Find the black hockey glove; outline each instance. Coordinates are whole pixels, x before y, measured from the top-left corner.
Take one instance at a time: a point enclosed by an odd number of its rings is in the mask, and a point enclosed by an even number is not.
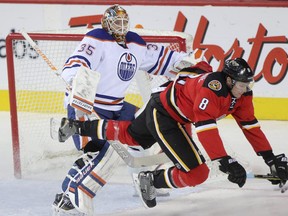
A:
[[[224,173],[228,174],[228,179],[230,182],[238,184],[239,187],[241,188],[245,184],[247,176],[246,173],[245,169],[236,161],[236,159],[229,157],[231,156],[226,156],[219,160],[220,165],[219,166],[220,171],[224,172]]]
[[[284,183],[288,180],[288,160],[284,153],[275,156],[272,152],[273,151],[266,151],[264,152],[260,152],[259,155],[261,155],[263,158],[266,164],[270,167],[270,171],[273,176],[276,176],[280,178],[282,180],[268,180],[274,185]]]

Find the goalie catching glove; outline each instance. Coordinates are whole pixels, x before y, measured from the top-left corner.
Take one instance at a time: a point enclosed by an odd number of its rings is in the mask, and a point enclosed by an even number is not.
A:
[[[259,152],[258,155],[261,155],[263,158],[266,164],[269,166],[272,176],[276,176],[280,178],[282,180],[268,180],[274,185],[285,183],[288,179],[288,160],[284,153],[275,156],[272,152],[273,151],[267,151],[263,152]]]
[[[70,137],[75,134],[78,134],[82,136],[86,136],[95,137],[99,139],[106,140],[105,130],[106,124],[107,121],[102,119],[90,121],[86,121],[84,122],[72,119],[64,118],[62,118],[60,127],[58,131],[58,138],[59,142],[64,142]]]
[[[247,177],[246,172],[242,165],[239,164],[236,159],[232,158],[229,156],[225,156],[219,160],[220,165],[219,167],[220,171],[224,172],[224,173],[228,174],[228,179],[230,182],[238,184],[238,185],[240,188],[244,186]]]

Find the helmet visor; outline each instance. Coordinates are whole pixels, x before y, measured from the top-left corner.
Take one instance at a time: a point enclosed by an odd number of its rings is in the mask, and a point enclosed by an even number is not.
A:
[[[254,80],[250,82],[247,82],[235,81],[234,86],[236,88],[239,90],[243,91],[241,92],[246,92],[251,91],[254,85]]]

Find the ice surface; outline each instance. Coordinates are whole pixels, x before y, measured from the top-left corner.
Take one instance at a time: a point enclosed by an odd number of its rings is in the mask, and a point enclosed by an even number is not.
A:
[[[171,191],[170,197],[160,197],[156,207],[152,209],[145,209],[140,201],[137,197],[133,197],[134,190],[127,169],[124,164],[121,164],[109,183],[97,195],[94,201],[95,209],[95,215],[123,216],[130,215],[184,216],[188,215],[199,216],[229,216],[252,216],[256,215],[267,216],[273,215],[278,216],[287,215],[287,210],[288,192],[282,194],[276,186],[271,185],[268,181],[249,178],[245,186],[241,190],[234,184],[230,183],[223,175],[209,180],[203,184],[194,188],[186,188]],[[8,112],[0,112],[1,123],[0,124],[0,156],[1,160],[0,167],[0,216],[48,216],[51,212],[51,205],[54,199],[55,194],[60,190],[62,180],[71,164],[64,164],[63,169],[51,170],[35,176],[29,176],[19,180],[14,178],[13,171],[12,148],[11,139],[10,118]],[[257,157],[245,139],[240,130],[236,125],[233,120],[225,119],[219,122],[220,132],[227,147],[227,152],[237,152],[237,159],[241,161],[247,170],[257,173],[266,174],[268,169],[261,158]],[[288,154],[288,121],[260,121],[262,128],[274,149],[275,154],[284,152]]]

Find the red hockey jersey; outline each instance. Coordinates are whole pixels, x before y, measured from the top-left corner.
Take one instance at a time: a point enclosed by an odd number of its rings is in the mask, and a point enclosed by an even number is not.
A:
[[[237,99],[231,94],[226,84],[226,80],[224,74],[221,72],[214,72],[201,74],[196,76],[190,73],[185,73],[185,71],[179,73],[176,80],[167,87],[164,91],[160,93],[160,98],[163,105],[172,118],[183,124],[189,122],[194,124],[198,138],[209,156],[212,160],[220,158],[227,155],[217,128],[217,120],[218,120],[230,114],[234,117],[246,137],[252,146],[256,153],[263,151],[271,150],[271,147],[267,139],[262,131],[258,122],[254,115],[254,109],[252,101],[253,96],[252,91],[250,91],[242,95],[241,98]]]

